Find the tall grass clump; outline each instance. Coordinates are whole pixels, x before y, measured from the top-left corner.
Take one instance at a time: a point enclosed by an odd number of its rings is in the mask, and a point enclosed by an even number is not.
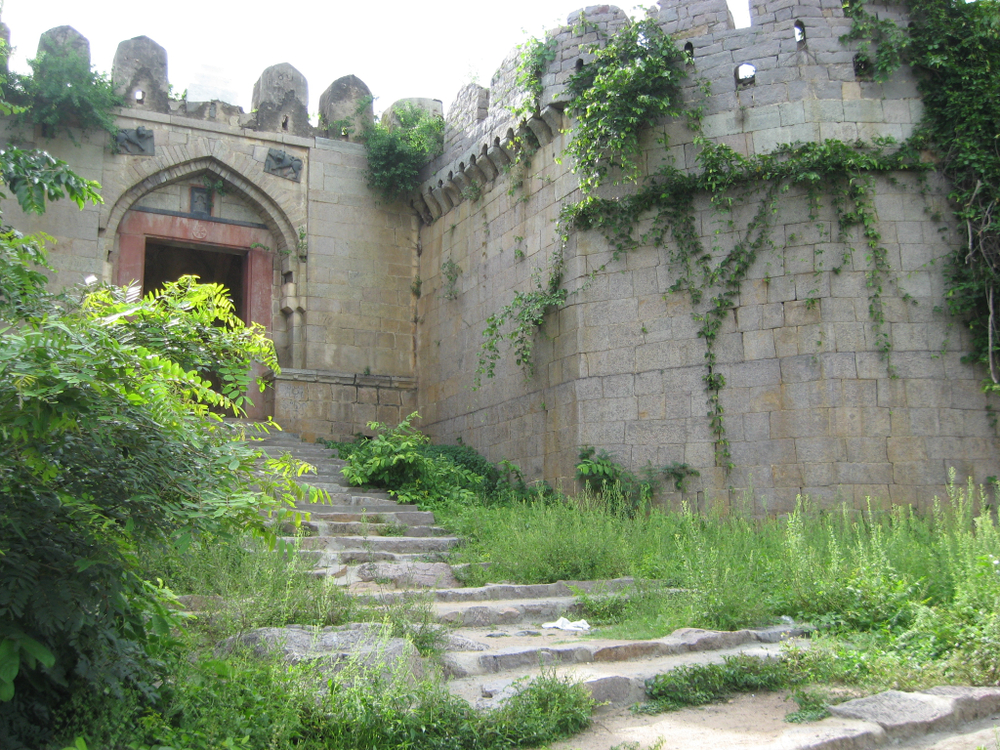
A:
[[[197,596],[192,608],[204,612],[188,626],[208,639],[218,640],[254,628],[284,626],[290,624],[328,626],[350,621],[357,613],[357,605],[331,578],[313,576],[309,561],[300,555],[298,542],[281,540],[272,548],[257,537],[230,535],[223,537],[207,536],[198,538],[183,547],[165,545],[144,550],[140,558],[150,577],[164,580],[175,594]]]

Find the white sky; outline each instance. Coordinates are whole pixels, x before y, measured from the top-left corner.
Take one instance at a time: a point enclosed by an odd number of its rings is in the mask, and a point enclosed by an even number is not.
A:
[[[309,112],[316,113],[320,94],[336,79],[351,73],[364,80],[376,98],[376,112],[398,99],[416,96],[442,100],[447,109],[462,85],[474,80],[485,86],[508,52],[527,37],[561,25],[571,12],[588,4],[588,0],[506,0],[496,4],[480,0],[438,3],[391,0],[381,2],[288,0],[272,4],[236,3],[231,0],[174,0],[170,2],[110,2],[106,0],[5,0],[1,17],[11,30],[11,43],[15,50],[9,66],[18,72],[31,72],[25,60],[35,56],[39,35],[47,29],[69,24],[90,40],[92,64],[101,72],[109,73],[118,42],[145,34],[167,50],[169,79],[177,93],[189,88],[192,99],[219,98],[250,110],[253,85],[267,66],[287,61],[304,74],[309,84]],[[747,0],[729,0],[738,26],[749,25]],[[620,6],[634,17],[641,9],[624,3]]]

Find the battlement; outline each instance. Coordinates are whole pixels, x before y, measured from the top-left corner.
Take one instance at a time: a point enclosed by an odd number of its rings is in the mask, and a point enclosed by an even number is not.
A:
[[[736,29],[725,0],[663,0],[647,12],[692,58],[684,88],[685,99],[693,103],[701,97],[700,82],[709,81],[710,93],[703,102],[705,135],[725,142],[744,155],[766,152],[781,143],[838,137],[847,140],[885,136],[906,138],[921,113],[918,92],[910,71],[904,68],[884,84],[874,83],[854,69],[855,50],[840,41],[852,25],[844,15],[841,0],[752,0],[750,27]],[[444,154],[425,168],[422,184],[412,204],[428,223],[436,219],[463,201],[463,188],[475,180],[484,188],[515,159],[519,132],[529,131],[542,146],[568,125],[563,115],[567,80],[591,58],[588,49],[630,22],[621,9],[609,5],[589,7],[569,15],[566,25],[546,34],[557,43],[556,55],[543,77],[539,113],[523,121],[512,115],[524,95],[516,86],[519,50],[513,49],[494,76],[489,90],[471,84],[461,91],[447,116]],[[881,15],[904,21],[898,8],[872,7]],[[675,152],[680,167],[694,167],[692,153]]]
[[[146,35],[120,42],[114,57],[111,76],[116,92],[127,100],[130,109],[140,112],[152,112],[212,122],[262,132],[270,132],[302,137],[320,136],[342,140],[354,140],[366,124],[374,121],[370,91],[366,84],[354,75],[343,76],[332,82],[320,97],[320,126],[311,125],[308,112],[308,82],[300,72],[288,63],[273,65],[264,70],[253,88],[252,112],[246,113],[241,107],[219,100],[202,102],[172,97],[168,74],[168,59],[166,50]],[[88,40],[70,26],[60,26],[43,33],[39,39],[38,54],[75,54],[90,64],[90,45]],[[414,100],[431,109],[440,109],[440,101]]]
[[[839,0],[751,0],[751,26],[737,30],[725,0],[662,0],[646,12],[664,31],[674,36],[692,59],[684,89],[689,102],[701,97],[699,83],[707,80],[712,88],[704,103],[706,135],[724,140],[742,154],[759,153],[783,142],[826,137],[907,136],[919,109],[915,82],[905,69],[884,85],[865,80],[854,70],[854,51],[839,40],[851,27]],[[568,125],[562,112],[567,102],[566,83],[592,56],[589,50],[630,22],[623,10],[611,5],[595,5],[570,13],[566,24],[545,35],[556,43],[554,58],[544,71],[538,114],[523,120],[514,115],[526,96],[517,84],[520,49],[515,47],[501,63],[487,88],[471,83],[459,91],[447,112],[443,153],[426,167],[411,205],[428,223],[460,204],[473,181],[485,190],[516,158],[517,145],[532,140],[543,146]],[[308,122],[308,81],[288,62],[266,68],[253,88],[252,113],[222,101],[202,102],[170,99],[166,50],[144,35],[121,43],[113,61],[112,81],[131,107],[258,131],[353,140],[373,118],[372,106],[358,108],[372,95],[365,83],[352,74],[333,81],[320,98],[320,127]],[[44,33],[38,51],[71,50],[89,60],[89,42],[71,27],[61,26]],[[881,5],[873,9],[882,16],[903,20],[899,8]],[[442,111],[440,100],[413,100],[436,114]],[[682,166],[691,166],[686,155]]]

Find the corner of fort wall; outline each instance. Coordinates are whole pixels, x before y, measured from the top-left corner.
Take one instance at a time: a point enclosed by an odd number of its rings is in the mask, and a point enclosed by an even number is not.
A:
[[[685,493],[667,493],[666,503],[686,501],[698,508],[725,511],[752,495],[757,513],[791,510],[798,495],[808,494],[823,504],[865,508],[869,498],[927,508],[944,490],[950,469],[980,482],[997,473],[997,442],[980,385],[984,373],[960,360],[969,342],[944,312],[941,260],[956,234],[935,217],[948,216],[947,185],[935,177],[924,187],[909,179],[876,181],[874,204],[895,284],[883,293],[884,326],[892,342],[892,373],[878,351],[869,309],[868,260],[857,251],[839,274],[821,259],[845,254],[830,207],[814,217],[804,193],[785,195],[773,224],[774,250],[760,255],[719,335],[717,368],[727,382],[721,394],[733,471],[717,467],[704,384],[705,346],[694,317],[705,311],[671,289],[677,278],[669,248],[640,247],[611,263],[611,248],[598,232],[572,232],[565,248],[565,288],[576,291],[561,310],[549,313],[534,345],[535,373],[528,378],[506,352],[492,379],[471,390],[487,319],[532,285],[558,247],[556,225],[562,205],[581,198],[568,158],[558,163],[568,144],[564,84],[598,34],[577,21],[584,14],[602,33],[625,22],[617,8],[597,5],[551,33],[558,45],[536,116],[520,123],[510,114],[517,55],[508,56],[488,91],[462,92],[443,156],[429,166],[414,206],[423,216],[419,270],[425,292],[418,303],[419,404],[426,428],[440,440],[462,439],[495,461],[507,457],[531,475],[570,487],[580,446],[595,445],[632,470],[675,463],[697,470]],[[851,49],[839,40],[851,28],[838,0],[754,2],[752,26],[735,30],[724,1],[663,3],[649,12],[694,57],[684,95],[694,103],[703,79],[712,85],[703,103],[703,135],[746,156],[769,153],[782,143],[908,137],[923,113],[916,82],[905,67],[885,83],[857,80]],[[698,149],[686,125],[666,121],[643,140],[645,174],[667,161],[684,170],[697,170]],[[717,258],[736,242],[757,206],[736,208],[733,225],[705,200],[695,202],[695,225]],[[540,144],[527,169],[516,166],[517,130],[529,129]],[[753,65],[754,85],[738,85],[738,68]],[[456,295],[443,294],[451,282],[443,272],[457,264]]]

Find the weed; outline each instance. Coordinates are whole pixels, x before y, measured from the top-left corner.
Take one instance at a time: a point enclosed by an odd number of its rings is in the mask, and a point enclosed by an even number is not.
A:
[[[790,698],[799,706],[797,710],[786,715],[785,721],[791,723],[806,723],[820,720],[829,716],[831,712],[828,710],[829,698],[825,693],[804,688],[798,688],[791,693]]]

